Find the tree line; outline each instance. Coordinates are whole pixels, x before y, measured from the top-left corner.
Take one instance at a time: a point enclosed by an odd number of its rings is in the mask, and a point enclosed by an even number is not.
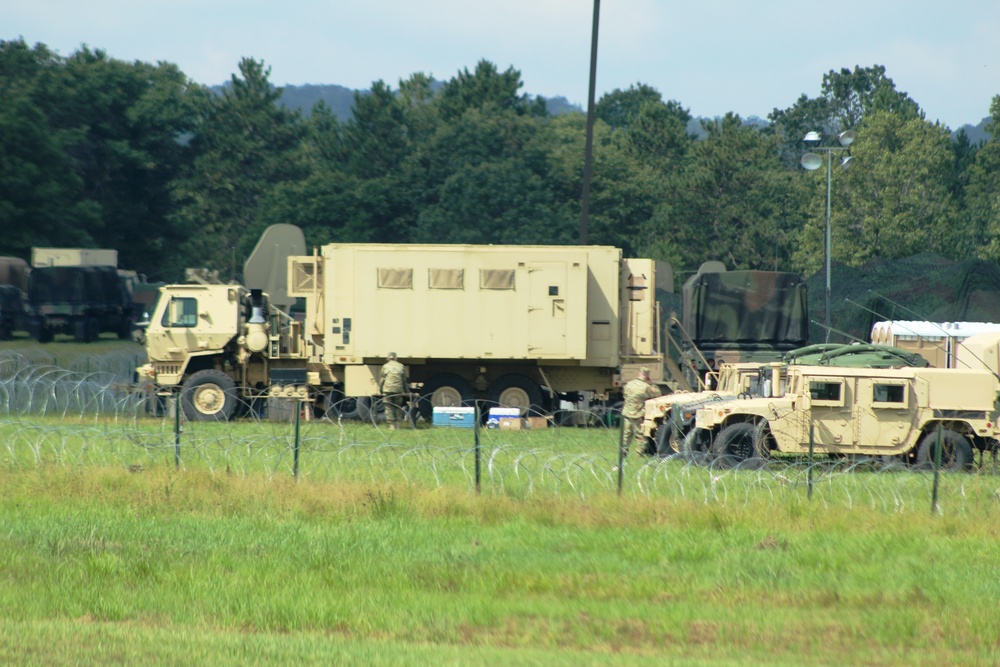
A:
[[[106,247],[119,249],[120,264],[158,280],[179,280],[185,267],[206,266],[234,278],[265,227],[279,222],[300,225],[310,246],[331,242],[569,244],[578,242],[586,119],[584,113],[549,114],[543,100],[521,93],[521,72],[482,61],[440,85],[418,72],[393,87],[381,80],[354,96],[353,117],[342,122],[321,102],[307,115],[284,108],[265,63],[246,57],[220,95],[191,81],[172,63],[121,62],[87,46],[63,58],[42,45],[0,40],[0,255],[29,256],[31,246]],[[930,252],[954,259],[1000,260],[1000,135],[979,145],[926,118],[920,107],[877,66],[826,72],[818,98],[802,95],[791,107],[773,110],[765,127],[744,124],[736,113],[702,123],[706,134],[700,140],[688,132],[689,110],[642,83],[603,95],[597,105],[587,241],[621,247],[629,255],[670,261],[681,278],[712,258],[730,267],[815,273],[824,264],[827,170],[804,171],[799,165],[806,131],[820,130],[828,147],[838,132],[854,129],[853,168],[830,170],[832,258],[850,266]],[[1000,120],[1000,94],[992,100],[990,132]]]

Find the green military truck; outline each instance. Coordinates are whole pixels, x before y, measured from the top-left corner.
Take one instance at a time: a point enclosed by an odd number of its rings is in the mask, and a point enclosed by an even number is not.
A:
[[[674,319],[669,331],[674,345],[679,350],[680,364],[688,384],[694,389],[704,389],[707,375],[725,363],[778,361],[788,352],[806,345],[809,333],[806,282],[796,273],[740,270],[728,272],[720,262],[706,262],[682,287],[682,314],[680,319]]]
[[[758,397],[728,399],[699,407],[695,419],[695,428],[684,443],[691,450],[707,450],[713,459],[726,467],[763,459],[778,453],[803,454],[810,452],[810,440],[815,454],[893,456],[924,465],[932,462],[938,427],[942,428],[943,466],[961,470],[972,464],[973,450],[996,451],[998,434],[997,419],[1000,382],[995,371],[984,369],[941,369],[925,367],[882,368],[841,368],[829,366],[783,366],[774,363],[770,390]]]

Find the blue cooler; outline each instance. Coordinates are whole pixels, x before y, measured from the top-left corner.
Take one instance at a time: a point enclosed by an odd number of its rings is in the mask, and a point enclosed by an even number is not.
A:
[[[474,428],[475,408],[471,407],[460,406],[460,407],[433,407],[432,425],[439,426],[465,428]]]

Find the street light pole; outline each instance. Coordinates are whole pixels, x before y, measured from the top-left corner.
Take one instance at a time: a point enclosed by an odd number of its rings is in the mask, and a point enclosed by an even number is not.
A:
[[[819,147],[814,145],[819,143],[821,137],[820,133],[813,131],[808,132],[803,140],[811,146],[810,151],[826,151],[826,214],[825,243],[825,316],[826,342],[829,342],[831,331],[831,250],[832,246],[831,223],[831,194],[832,156],[833,152],[849,151],[849,147],[856,137],[856,133],[852,129],[841,133],[837,136],[840,146]],[[801,159],[801,166],[808,170],[818,169],[822,164],[820,156],[813,152],[806,152]],[[841,167],[845,170],[854,162],[849,154],[841,160]]]
[[[827,150],[827,165],[826,174],[827,178],[826,189],[826,218],[825,241],[825,312],[826,342],[829,342],[831,330],[831,250],[832,246],[831,229],[831,172],[832,174],[831,161],[832,151]]]

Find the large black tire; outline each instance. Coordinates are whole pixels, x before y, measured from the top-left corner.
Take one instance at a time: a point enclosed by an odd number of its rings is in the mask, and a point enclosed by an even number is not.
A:
[[[680,447],[680,444],[673,439],[674,423],[670,421],[669,416],[658,426],[655,436],[655,453],[661,457],[667,457],[682,453],[674,447]]]
[[[971,467],[973,460],[972,445],[966,437],[956,431],[944,429],[942,435],[941,469],[948,471],[964,471]],[[924,436],[918,445],[917,456],[917,466],[921,469],[930,470],[934,468],[936,443],[938,436],[936,430]]]
[[[338,402],[326,413],[333,418],[339,418],[348,420],[369,421],[372,417],[372,411],[373,401],[372,397],[367,396],[359,397],[344,397],[341,395]]]
[[[116,328],[116,334],[119,340],[126,340],[132,337],[133,331],[133,327],[131,319],[123,315],[122,318],[119,322]]]
[[[237,406],[238,398],[233,380],[220,371],[210,369],[196,372],[186,379],[182,387],[181,402],[184,414],[189,421],[228,421],[233,415]]]
[[[418,404],[418,411],[425,421],[431,422],[434,407],[457,407],[470,404],[474,399],[474,391],[470,383],[462,377],[452,373],[442,373],[434,376],[424,383],[421,389]]]
[[[526,414],[541,414],[543,410],[541,389],[538,384],[526,376],[518,374],[509,374],[501,377],[491,384],[487,393],[489,404],[500,407],[519,408]]]
[[[31,318],[29,325],[29,331],[33,339],[40,343],[47,343],[53,340],[53,331],[48,327],[44,317],[40,317],[36,316]]]
[[[100,321],[95,317],[87,317],[85,323],[85,342],[91,343],[92,342],[96,342],[100,337]]]
[[[687,460],[693,462],[704,462],[707,457],[707,453],[710,447],[709,432],[703,429],[700,429],[693,427],[685,434],[681,444],[681,454]]]
[[[760,457],[756,446],[757,434],[753,423],[741,422],[724,427],[719,433],[712,446],[712,454],[717,463],[723,467],[733,467],[742,466],[747,462]]]

